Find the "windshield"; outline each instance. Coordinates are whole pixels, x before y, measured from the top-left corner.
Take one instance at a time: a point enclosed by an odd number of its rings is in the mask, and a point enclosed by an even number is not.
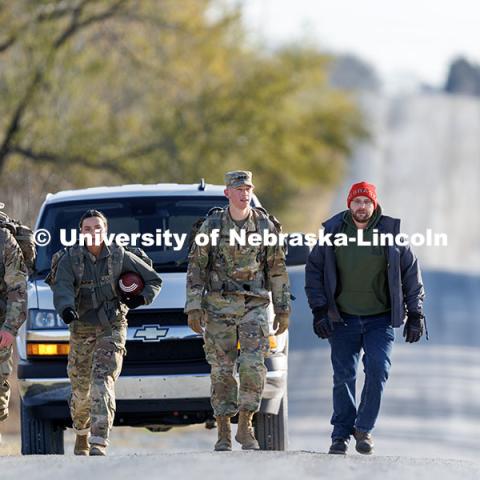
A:
[[[66,229],[68,239],[72,229],[77,230],[80,217],[87,209],[97,209],[104,213],[108,220],[108,233],[124,233],[128,234],[139,233],[150,233],[155,235],[158,230],[164,232],[168,230],[173,234],[189,234],[194,223],[200,218],[204,217],[212,207],[224,207],[228,201],[224,196],[200,197],[196,196],[188,197],[141,197],[58,203],[47,206],[44,211],[38,228],[47,229],[51,235],[51,242],[46,247],[37,247],[37,255],[36,269],[39,275],[45,275],[50,269],[51,258],[54,253],[63,247],[60,242],[60,229]],[[187,266],[188,244],[188,239],[180,250],[174,250],[174,245],[170,246],[161,245],[147,246],[137,245],[144,249],[153,262],[156,270],[161,271],[186,271]]]

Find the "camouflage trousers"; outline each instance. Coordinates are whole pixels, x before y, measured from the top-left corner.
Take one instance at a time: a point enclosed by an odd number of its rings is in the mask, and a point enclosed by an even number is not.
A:
[[[207,314],[204,337],[206,358],[211,367],[211,403],[215,416],[235,416],[239,410],[255,412],[259,410],[267,371],[264,362],[265,357],[269,354],[269,347],[267,310],[265,300],[252,297],[245,297],[245,307],[242,315],[225,315],[220,312],[208,310]],[[239,386],[236,379],[237,367],[239,376]]]
[[[72,391],[70,407],[74,431],[78,434],[86,434],[90,432],[90,443],[108,446],[109,433],[112,427],[116,409],[115,396],[115,382],[120,374],[125,353],[126,331],[127,326],[126,321],[113,324],[111,332],[107,332],[100,326],[96,326],[76,321],[70,325],[70,350],[67,369]]]
[[[5,420],[8,416],[8,410],[10,395],[10,386],[8,380],[8,378],[12,372],[13,368],[13,347],[11,346],[7,348],[0,348],[0,422]]]

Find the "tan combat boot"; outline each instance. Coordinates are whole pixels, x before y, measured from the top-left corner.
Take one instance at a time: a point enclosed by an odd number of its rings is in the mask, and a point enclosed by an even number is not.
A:
[[[235,437],[236,441],[241,444],[243,450],[259,450],[260,448],[259,444],[254,435],[252,424],[252,419],[255,412],[244,411],[240,411],[239,414],[238,426],[237,433]]]
[[[103,445],[96,444],[92,444],[90,447],[90,456],[106,456],[106,453],[107,447]]]
[[[232,451],[231,432],[230,417],[226,416],[219,416],[216,417],[218,433],[218,439],[213,450],[218,451]]]
[[[74,453],[75,455],[84,456],[88,456],[89,454],[88,434],[82,435],[78,435],[77,433],[74,449]]]
[[[6,420],[8,418],[9,412],[8,408],[5,408],[0,410],[0,422],[2,422]]]

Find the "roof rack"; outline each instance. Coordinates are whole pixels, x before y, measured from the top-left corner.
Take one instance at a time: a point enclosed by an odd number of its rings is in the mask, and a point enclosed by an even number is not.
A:
[[[203,178],[201,178],[198,188],[199,191],[204,191],[206,187],[205,179]]]

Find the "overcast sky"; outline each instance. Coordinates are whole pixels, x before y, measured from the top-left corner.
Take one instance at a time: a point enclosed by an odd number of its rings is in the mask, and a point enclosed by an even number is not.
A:
[[[480,2],[475,0],[249,0],[244,0],[246,22],[250,29],[272,45],[305,37],[313,37],[323,48],[336,52],[351,52],[371,63],[383,79],[390,81],[399,76],[411,75],[420,81],[437,86],[443,85],[450,60],[455,56],[462,55],[475,62],[480,62]]]

